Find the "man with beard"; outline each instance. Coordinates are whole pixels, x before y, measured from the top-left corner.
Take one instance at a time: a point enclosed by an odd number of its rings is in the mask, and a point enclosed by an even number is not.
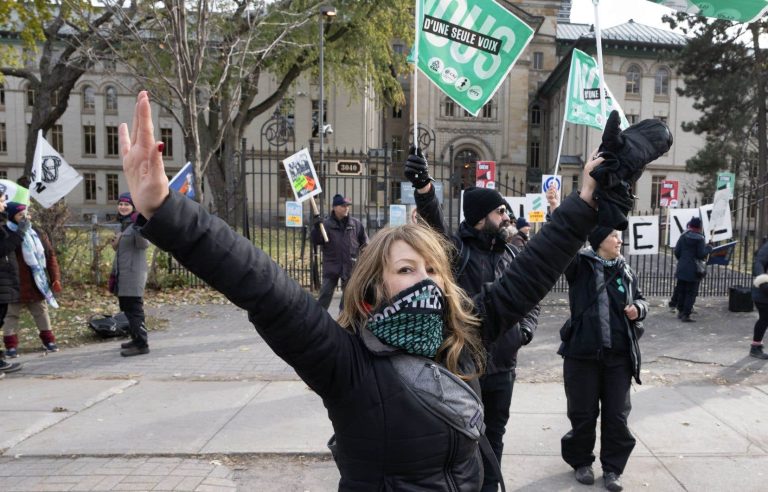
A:
[[[472,297],[480,292],[484,284],[493,282],[502,277],[504,271],[514,259],[519,250],[505,242],[509,233],[511,207],[495,189],[469,187],[464,190],[463,199],[464,220],[460,224],[458,232],[449,238],[458,251],[452,264],[457,283]],[[481,379],[482,399],[485,411],[485,433],[500,464],[503,448],[503,437],[508,419],[515,377],[517,351],[532,340],[537,324],[539,309],[537,305],[520,323],[513,326],[489,348],[485,374]],[[413,183],[418,214],[432,227],[446,235],[446,230],[441,209],[429,177],[427,163],[420,151],[413,148],[405,165],[405,176]],[[496,491],[501,477],[497,476],[494,466],[483,456],[485,474],[482,492]]]

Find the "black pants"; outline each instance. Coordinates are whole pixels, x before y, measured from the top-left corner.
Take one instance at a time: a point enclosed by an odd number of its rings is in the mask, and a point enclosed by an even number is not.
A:
[[[338,276],[323,276],[322,283],[318,298],[318,302],[326,310],[329,308],[334,292],[338,284],[340,277]],[[348,279],[341,278],[342,286],[342,294]],[[340,303],[340,309],[343,309],[343,294]]]
[[[119,307],[125,314],[129,323],[129,333],[132,339],[138,347],[144,347],[148,346],[148,334],[145,325],[145,317],[143,307],[143,301],[142,297],[136,297],[118,296]]]
[[[678,280],[678,284],[679,292],[678,297],[677,310],[684,315],[690,315],[692,311],[699,289],[700,281],[690,281]]]
[[[596,420],[601,413],[601,441],[600,460],[604,472],[622,473],[636,442],[627,425],[627,419],[631,409],[630,392],[632,372],[630,356],[606,352],[602,360],[588,360],[565,357],[563,366],[565,389],[567,401],[567,412],[572,428],[561,440],[561,453],[564,460],[575,469],[581,466],[591,465],[595,459],[593,451],[596,438]]]
[[[768,303],[754,302],[759,314],[759,317],[754,326],[753,341],[762,342],[765,334],[768,327]]]
[[[4,303],[0,303],[0,329],[4,325],[4,321],[7,314],[8,308],[8,304]],[[4,360],[4,352],[1,347],[0,350],[0,360]]]
[[[486,426],[485,434],[488,439],[499,464],[501,463],[503,448],[503,439],[506,425],[509,419],[509,412],[515,379],[515,371],[507,371],[499,373],[488,375],[481,379],[482,399],[484,407],[484,422]],[[497,491],[500,477],[497,477],[492,466],[483,454],[484,479],[481,491],[486,492]]]

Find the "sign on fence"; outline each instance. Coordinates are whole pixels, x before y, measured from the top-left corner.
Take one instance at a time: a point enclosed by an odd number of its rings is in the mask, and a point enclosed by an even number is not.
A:
[[[285,223],[286,227],[299,228],[303,226],[303,210],[301,202],[295,201],[286,201],[285,204],[286,209],[285,216]]]
[[[700,216],[700,210],[697,208],[691,208],[687,209],[669,209],[668,239],[669,238],[668,246],[675,247],[679,238],[687,229],[686,225],[690,220],[691,218]]]
[[[526,207],[528,216],[527,219],[529,223],[542,223],[546,221],[547,205],[548,205],[545,193],[537,193],[535,194],[526,194]]]
[[[735,187],[735,174],[730,172],[721,172],[717,174],[716,189],[717,191],[726,189],[729,190],[728,199],[733,199],[734,195]]]
[[[394,227],[407,224],[407,206],[400,204],[391,204],[389,207],[389,226]]]
[[[677,208],[679,198],[679,181],[675,180],[664,180],[660,182],[659,199],[659,203],[660,207],[666,207]]]
[[[495,189],[496,185],[495,181],[496,165],[495,161],[478,161],[476,164],[476,186],[480,188],[486,188]]]
[[[655,215],[651,216],[629,216],[629,255],[656,255],[659,251],[659,217]]]

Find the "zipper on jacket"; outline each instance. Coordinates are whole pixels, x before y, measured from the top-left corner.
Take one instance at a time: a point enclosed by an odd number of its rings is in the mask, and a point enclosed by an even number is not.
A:
[[[440,395],[441,401],[445,402],[444,392],[445,394],[444,388],[442,384],[442,376],[440,371],[436,364],[426,364],[426,366],[432,369],[434,379],[436,380],[440,388]]]
[[[450,444],[449,453],[444,467],[444,471],[447,487],[448,485],[448,490],[459,492],[459,489],[454,480],[451,472],[454,461],[457,444],[457,433],[454,429],[449,427],[450,439]]]

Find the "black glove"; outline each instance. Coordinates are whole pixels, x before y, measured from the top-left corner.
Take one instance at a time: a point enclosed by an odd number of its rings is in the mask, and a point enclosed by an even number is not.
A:
[[[324,223],[323,222],[323,219],[321,215],[318,214],[313,217],[313,227],[315,228],[319,228],[320,224]]]
[[[520,330],[521,334],[522,341],[522,345],[527,345],[532,341],[533,337],[533,333],[531,329],[527,327],[521,326]]]
[[[404,175],[413,185],[415,189],[421,189],[434,180],[429,174],[427,161],[422,152],[418,147],[411,146],[409,150],[409,155],[404,165]]]
[[[647,164],[659,158],[671,148],[673,139],[668,127],[659,120],[653,119],[643,120],[621,132],[619,113],[614,110],[610,115],[604,131],[598,155],[606,159],[589,173],[598,184],[594,197],[598,204],[598,225],[624,230],[629,226],[626,216],[634,204],[633,186],[642,174]]]

